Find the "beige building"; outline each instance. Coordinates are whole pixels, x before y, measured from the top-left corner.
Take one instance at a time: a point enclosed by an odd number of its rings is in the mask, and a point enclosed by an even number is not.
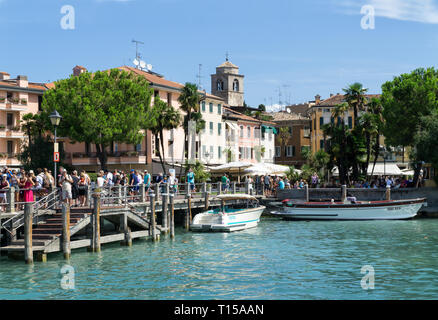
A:
[[[13,79],[11,78],[9,73],[4,72],[0,72],[0,166],[18,167],[22,163],[17,159],[17,155],[21,152],[21,147],[27,140],[27,136],[20,129],[20,122],[24,114],[31,113],[38,113],[41,109],[42,96],[47,87],[43,84],[29,82],[27,76],[20,75]]]

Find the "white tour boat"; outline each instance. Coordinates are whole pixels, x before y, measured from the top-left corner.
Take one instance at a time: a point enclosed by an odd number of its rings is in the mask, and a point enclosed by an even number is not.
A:
[[[204,231],[231,232],[256,227],[260,219],[260,217],[266,207],[260,205],[256,197],[245,194],[226,194],[222,195],[219,195],[215,198],[221,200],[221,207],[207,211],[196,215],[193,219],[191,226],[191,231]]]
[[[289,199],[282,202],[284,206],[283,211],[272,213],[279,216],[286,220],[390,220],[409,219],[415,217],[423,204],[426,202],[426,198],[417,198],[419,199],[397,200],[371,201],[357,201],[348,199],[344,202],[309,202],[295,202]]]

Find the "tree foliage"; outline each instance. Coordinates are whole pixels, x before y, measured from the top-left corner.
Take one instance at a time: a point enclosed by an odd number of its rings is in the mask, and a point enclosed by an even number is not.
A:
[[[137,75],[116,69],[104,72],[86,73],[55,82],[55,89],[46,91],[43,97],[43,116],[51,129],[48,115],[56,109],[63,118],[58,129],[59,135],[69,137],[72,142],[82,142],[95,144],[102,169],[106,169],[107,155],[107,148],[114,142],[133,144],[139,144],[144,136],[141,130],[149,120],[149,114],[152,92],[146,79]]]

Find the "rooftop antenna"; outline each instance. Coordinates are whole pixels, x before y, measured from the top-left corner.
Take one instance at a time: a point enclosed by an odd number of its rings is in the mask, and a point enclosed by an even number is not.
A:
[[[202,64],[199,64],[199,68],[198,75],[196,77],[198,80],[198,86],[199,90],[202,90],[202,83],[201,81],[202,77],[201,73],[202,69]]]
[[[138,45],[140,44],[144,44],[144,42],[138,41],[133,39],[132,42],[133,43],[137,44],[136,45],[136,59],[139,60],[141,59],[141,57],[138,51]]]

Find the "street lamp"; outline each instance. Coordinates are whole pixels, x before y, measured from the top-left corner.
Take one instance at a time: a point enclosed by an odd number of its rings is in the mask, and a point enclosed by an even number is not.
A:
[[[59,125],[62,118],[60,114],[55,110],[55,111],[51,113],[49,117],[51,122],[54,127],[54,146],[56,146],[57,132],[56,134],[57,126],[59,126]],[[54,158],[54,173],[55,187],[57,187],[57,163]]]

